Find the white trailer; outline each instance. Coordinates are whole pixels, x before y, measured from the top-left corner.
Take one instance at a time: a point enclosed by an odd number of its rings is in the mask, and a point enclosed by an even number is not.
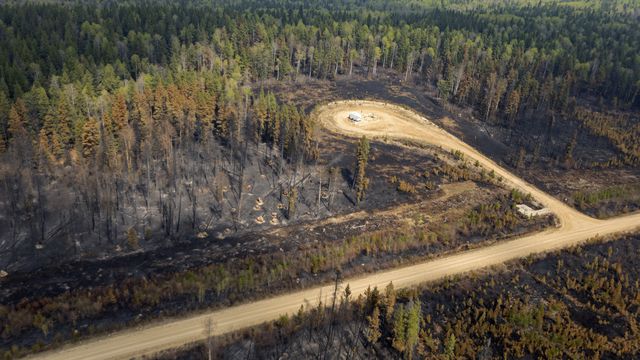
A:
[[[357,112],[350,112],[349,115],[349,119],[353,121],[354,122],[358,122],[362,121],[363,118],[361,113]]]

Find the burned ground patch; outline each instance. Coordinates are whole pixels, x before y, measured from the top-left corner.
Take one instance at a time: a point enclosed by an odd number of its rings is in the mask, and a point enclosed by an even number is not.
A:
[[[309,111],[316,106],[316,99],[321,98],[326,102],[344,99],[367,99],[385,101],[406,106],[416,111],[528,181],[544,189],[555,196],[580,210],[597,217],[606,217],[635,210],[640,206],[639,191],[635,189],[624,198],[608,198],[582,206],[576,203],[574,195],[578,192],[588,195],[600,192],[609,192],[611,186],[637,184],[640,174],[637,166],[618,164],[609,165],[610,161],[617,162],[625,156],[614,141],[585,126],[583,121],[558,115],[527,113],[511,127],[496,123],[481,121],[480,116],[468,108],[463,108],[438,101],[435,91],[418,83],[400,81],[398,76],[390,72],[382,71],[376,79],[368,79],[360,77],[339,78],[334,81],[304,80],[293,86],[280,83],[269,85],[270,89],[279,94],[283,100],[302,104]],[[612,117],[626,116],[630,118],[625,124],[629,131],[637,127],[637,116],[623,112],[613,112]]]
[[[200,344],[159,355],[158,359],[178,359],[199,358],[211,349],[221,358],[238,358],[259,359],[272,357],[305,358],[320,356],[336,359],[356,353],[363,357],[385,359],[411,355],[430,358],[445,357],[491,359],[501,357],[526,358],[571,356],[581,358],[620,359],[634,359],[638,357],[638,300],[640,273],[636,267],[640,237],[631,235],[605,243],[594,243],[554,253],[516,261],[492,269],[446,279],[416,289],[396,290],[391,287],[369,291],[366,295],[350,302],[345,301],[345,288],[338,288],[338,295],[342,301],[333,309],[315,309],[256,328],[214,339],[212,349]],[[404,314],[416,305],[419,309],[417,322],[408,321]],[[415,339],[407,342],[401,327],[417,330]]]
[[[498,228],[490,222],[481,222],[482,230],[468,221],[470,214],[482,211],[482,203],[501,203],[500,212],[491,214],[491,218],[517,216],[507,192],[492,185],[465,182],[446,184],[418,202],[376,210],[364,210],[337,216],[321,221],[302,222],[297,224],[220,240],[196,240],[178,247],[131,255],[99,262],[87,261],[74,263],[33,273],[19,274],[3,279],[3,348],[19,345],[14,354],[57,344],[71,338],[102,332],[122,326],[143,323],[152,319],[207,308],[215,308],[330,281],[338,268],[345,277],[419,261],[445,253],[487,244],[513,234],[534,231],[549,224],[548,219],[520,220],[515,228]],[[40,325],[42,318],[50,324],[45,333]]]

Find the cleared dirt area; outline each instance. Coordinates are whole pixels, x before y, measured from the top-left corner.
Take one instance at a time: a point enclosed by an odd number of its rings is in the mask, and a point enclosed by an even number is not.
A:
[[[344,135],[357,137],[365,135],[372,138],[406,140],[438,146],[446,150],[458,151],[472,161],[476,161],[482,166],[495,172],[496,176],[502,177],[507,184],[524,192],[530,194],[559,217],[563,226],[570,226],[584,224],[597,224],[599,220],[588,217],[516,176],[470,146],[448,133],[432,122],[414,112],[393,104],[368,101],[342,101],[331,103],[317,110],[315,114],[319,120],[327,129]],[[372,114],[372,116],[360,122],[354,122],[348,119],[349,111],[359,111],[363,113]]]
[[[592,168],[591,163],[617,157],[618,152],[608,139],[592,134],[577,122],[569,120],[551,121],[551,117],[542,115],[524,118],[516,123],[516,128],[510,129],[500,124],[480,120],[482,116],[470,109],[439,102],[436,90],[422,84],[401,81],[397,76],[383,71],[375,79],[349,78],[339,78],[335,81],[306,80],[297,83],[293,86],[279,83],[268,84],[268,88],[278,94],[283,101],[300,104],[310,111],[317,105],[317,99],[324,99],[328,102],[349,99],[359,99],[398,104],[411,109],[492,159],[497,163],[551,195],[593,217],[604,218],[635,211],[639,208],[638,187],[633,185],[640,183],[640,168],[627,166],[601,167]],[[577,142],[574,152],[575,163],[568,167],[562,161],[568,143],[577,132]],[[575,197],[581,194],[600,195],[583,205]],[[601,192],[618,191],[623,186],[624,194],[612,198]],[[522,164],[518,164],[518,155],[525,150]]]
[[[503,179],[505,183],[533,196],[536,200],[554,212],[560,220],[560,227],[478,249],[463,252],[435,260],[344,281],[345,286],[349,284],[354,298],[370,287],[382,288],[392,281],[396,287],[406,287],[497,264],[516,258],[576,245],[596,236],[603,236],[620,232],[636,231],[640,223],[640,213],[604,221],[589,218],[506,170],[474,149],[422,117],[406,109],[382,103],[358,101],[333,103],[318,109],[315,114],[327,129],[349,136],[363,136],[411,141],[422,144],[439,146],[448,150],[456,151]],[[151,353],[202,339],[205,319],[212,318],[215,324],[215,334],[227,333],[275,319],[284,314],[292,314],[298,311],[303,303],[313,307],[321,301],[325,304],[330,304],[329,294],[334,290],[332,284],[233,307],[226,309],[151,326],[141,329],[129,330],[59,351],[40,355],[44,358],[55,359],[105,359],[122,358]],[[355,106],[359,107],[354,110],[375,114],[371,122],[352,123],[345,116]]]

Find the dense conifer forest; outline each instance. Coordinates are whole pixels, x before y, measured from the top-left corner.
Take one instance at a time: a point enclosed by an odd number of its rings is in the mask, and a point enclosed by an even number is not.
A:
[[[191,311],[222,307],[331,280],[337,269],[353,276],[472,248],[556,225],[554,216],[527,218],[518,213],[516,205],[541,206],[531,196],[506,187],[502,178],[465,159],[462,153],[381,138],[348,138],[323,129],[313,110],[336,99],[370,99],[412,107],[514,173],[588,215],[602,218],[640,210],[640,3],[636,0],[559,1],[402,0],[243,0],[11,1],[0,1],[0,354],[12,358],[118,328]],[[338,315],[321,310],[272,324],[279,337],[273,342],[249,341],[276,357],[296,346],[307,347],[304,331],[325,336],[338,323],[345,326],[344,344],[336,342],[339,353],[411,358],[431,352],[445,358],[500,352],[515,357],[538,356],[557,357],[562,344],[568,357],[635,356],[639,344],[625,341],[637,335],[637,273],[622,277],[617,269],[631,261],[618,254],[601,257],[601,246],[587,248],[589,264],[568,255],[577,265],[598,273],[589,278],[560,266],[544,268],[563,277],[552,280],[524,265],[515,274],[527,279],[511,281],[524,297],[554,293],[553,301],[531,307],[490,283],[467,280],[461,285],[442,284],[424,293],[377,289],[352,304],[346,292]],[[573,314],[575,307],[614,316],[618,333],[598,316],[601,333],[584,330]],[[253,354],[234,338],[230,346],[216,349],[227,354]],[[544,330],[559,336],[543,350]],[[493,332],[498,343],[486,343],[481,331]],[[480,319],[468,333],[461,328],[471,318]],[[578,305],[567,303],[571,291],[581,297]],[[537,330],[528,339],[518,332],[525,328]],[[625,246],[638,243],[636,237],[625,239]],[[428,306],[431,295],[441,302]],[[459,302],[460,293],[473,299]]]

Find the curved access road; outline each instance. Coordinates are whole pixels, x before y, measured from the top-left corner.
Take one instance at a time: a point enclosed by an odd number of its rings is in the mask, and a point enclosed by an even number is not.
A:
[[[557,215],[561,226],[535,234],[477,249],[463,252],[418,264],[346,280],[355,296],[364,292],[368,286],[382,288],[392,281],[396,287],[406,287],[502,263],[512,259],[572,246],[594,237],[639,230],[640,222],[640,213],[604,220],[597,220],[584,215],[504,169],[471,147],[415,113],[396,106],[380,103],[361,101],[348,101],[329,104],[315,111],[315,115],[328,130],[348,136],[382,137],[415,141],[461,151],[467,158],[477,161],[503,178],[506,183],[532,195]],[[318,287],[180,319],[172,319],[140,328],[129,329],[107,336],[90,340],[58,350],[37,355],[33,357],[60,360],[118,359],[144,355],[190,343],[204,338],[204,323],[209,317],[213,320],[215,334],[227,333],[275,319],[284,314],[293,314],[304,304],[315,305],[322,300],[325,304],[331,302],[332,285]],[[359,111],[365,114],[365,120],[359,123],[350,122],[347,117],[350,111]]]

